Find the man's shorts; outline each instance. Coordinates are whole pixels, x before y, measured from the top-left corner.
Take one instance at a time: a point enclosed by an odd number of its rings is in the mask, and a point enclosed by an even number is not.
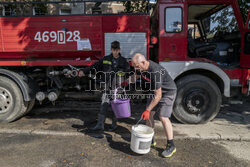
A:
[[[154,111],[159,112],[159,116],[164,117],[168,117],[168,119],[171,115],[173,111],[173,106],[175,101],[176,95],[176,91],[175,93],[167,94],[163,95],[162,98],[158,104],[154,107],[152,111]],[[151,102],[153,98],[153,97],[147,99],[147,105],[145,106],[149,107],[148,106]]]

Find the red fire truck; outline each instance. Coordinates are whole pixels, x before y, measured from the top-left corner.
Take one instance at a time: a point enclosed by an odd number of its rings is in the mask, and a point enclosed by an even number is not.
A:
[[[214,118],[219,111],[222,101],[222,97],[231,97],[237,95],[247,96],[250,91],[250,14],[248,13],[247,21],[244,23],[236,0],[160,0],[156,3],[147,2],[144,12],[133,12],[117,9],[109,9],[108,2],[96,0],[97,2],[81,0],[83,1],[65,2],[0,2],[0,9],[0,118],[0,122],[10,122],[19,118],[31,110],[34,105],[36,98],[40,103],[44,100],[55,102],[58,97],[62,98],[71,97],[80,98],[89,88],[89,78],[68,78],[63,75],[59,75],[62,70],[69,69],[68,64],[79,67],[90,66],[106,55],[110,53],[110,43],[117,39],[121,44],[121,52],[123,56],[129,59],[137,52],[144,54],[147,58],[162,64],[176,82],[178,89],[178,93],[174,108],[174,116],[183,123],[204,123]],[[95,97],[95,92],[88,92],[88,97]],[[115,1],[111,1],[115,6],[119,6]],[[153,10],[149,7],[154,5]]]

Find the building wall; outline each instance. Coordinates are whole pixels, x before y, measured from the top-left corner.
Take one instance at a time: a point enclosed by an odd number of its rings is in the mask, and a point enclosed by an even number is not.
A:
[[[22,16],[43,15],[58,15],[79,14],[91,14],[93,13],[93,9],[91,9],[95,6],[95,2],[82,2],[80,3],[57,3],[37,4],[33,4],[29,3],[25,4],[11,4],[11,3],[7,5],[0,4],[0,16]],[[125,8],[124,7],[122,3],[112,2],[104,2],[99,6],[100,8],[101,13],[118,13],[123,12]]]

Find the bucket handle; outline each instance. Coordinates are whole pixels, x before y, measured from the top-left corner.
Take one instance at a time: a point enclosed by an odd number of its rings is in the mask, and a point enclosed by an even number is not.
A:
[[[137,126],[139,122],[141,122],[143,120],[142,116],[138,122],[137,122],[135,126]],[[149,122],[152,129],[152,124],[149,118]]]
[[[116,98],[116,97],[118,89],[122,87],[119,87],[115,89],[114,92],[114,101],[118,100]],[[125,89],[126,88],[122,89],[124,92],[126,96],[126,92]]]

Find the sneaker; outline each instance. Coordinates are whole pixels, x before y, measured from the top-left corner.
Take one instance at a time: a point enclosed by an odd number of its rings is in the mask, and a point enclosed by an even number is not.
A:
[[[168,144],[166,148],[162,153],[162,156],[166,158],[169,157],[171,157],[176,151],[176,147],[173,145]]]
[[[155,147],[157,143],[155,142],[154,137],[152,140],[151,147]]]

